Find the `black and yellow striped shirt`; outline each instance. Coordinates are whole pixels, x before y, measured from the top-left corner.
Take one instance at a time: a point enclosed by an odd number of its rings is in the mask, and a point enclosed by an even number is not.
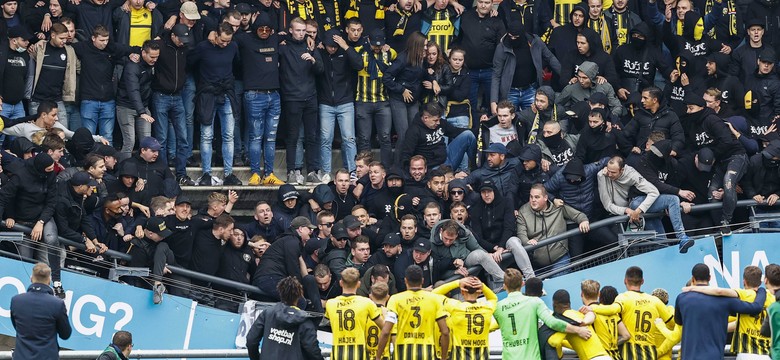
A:
[[[635,291],[628,291],[619,295],[612,305],[596,305],[590,306],[597,315],[607,315],[620,314],[623,322],[631,335],[628,341],[622,345],[620,352],[623,360],[656,360],[658,357],[656,345],[656,338],[663,338],[663,334],[652,324],[656,318],[662,318],[666,324],[673,320],[673,315],[665,305],[657,298],[648,294]]]
[[[354,49],[361,55],[364,67],[358,73],[358,77],[356,93],[356,102],[372,103],[388,101],[388,97],[387,92],[382,82],[383,73],[381,69],[389,67],[397,55],[396,51],[392,49],[386,52],[382,52],[378,54],[374,53],[370,47],[364,50],[364,46],[359,46]],[[376,70],[377,74],[376,78],[372,79],[369,70],[369,56],[373,56],[378,65]]]
[[[382,316],[381,311],[370,299],[355,295],[342,295],[327,301],[325,315],[330,320],[333,337],[332,360],[368,360],[367,338],[366,338],[368,326],[374,324],[374,320]]]
[[[767,313],[767,307],[775,302],[775,297],[768,292],[766,298],[762,312],[756,315],[737,314],[737,326],[734,332],[731,345],[731,351],[735,353],[766,355],[770,355],[771,339],[760,335],[760,330]],[[754,290],[736,289],[740,300],[747,302],[754,302],[756,294]]]
[[[430,27],[427,31],[426,35],[428,40],[437,43],[445,53],[449,50],[451,44],[457,32],[457,13],[450,7],[448,7],[443,10],[437,10],[433,8],[429,8],[426,12],[426,16],[428,16],[430,21]]]

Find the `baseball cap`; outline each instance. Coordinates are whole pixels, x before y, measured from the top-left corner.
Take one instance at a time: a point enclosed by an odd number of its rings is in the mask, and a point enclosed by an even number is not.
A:
[[[70,180],[70,184],[73,186],[80,186],[84,185],[93,186],[97,186],[98,182],[94,179],[87,173],[82,171],[83,172],[78,172],[73,175]]]
[[[354,215],[348,215],[344,217],[343,222],[345,229],[354,229],[359,228],[363,225],[362,224]]]
[[[156,138],[149,136],[148,137],[144,137],[140,142],[140,148],[145,148],[150,149],[154,151],[158,151],[161,150],[161,145]]]
[[[488,190],[494,190],[494,184],[492,180],[485,180],[480,184],[479,191],[490,189]]]
[[[333,39],[334,36],[341,36],[341,32],[339,30],[335,29],[331,29],[327,31],[326,31],[323,37],[323,45],[325,46],[338,47],[338,45]]]
[[[173,233],[170,229],[168,229],[163,218],[159,217],[153,217],[146,221],[145,229],[150,231],[160,236],[164,239],[169,236]]]
[[[235,10],[242,14],[250,14],[254,12],[254,11],[253,7],[249,4],[245,3],[240,3],[235,6]]]
[[[309,255],[313,254],[316,250],[321,248],[324,241],[325,240],[317,238],[315,237],[311,237],[306,243],[304,247],[304,250],[307,255]]]
[[[397,233],[388,233],[384,238],[382,245],[388,245],[395,246],[400,244],[401,242],[401,238],[399,234]]]
[[[106,157],[107,156],[116,158],[118,154],[117,150],[111,146],[110,145],[98,144],[95,150],[94,151],[95,154]]]
[[[759,53],[758,60],[761,61],[765,62],[774,63],[773,64],[777,62],[776,58],[776,54],[774,50],[770,48],[765,48]]]
[[[201,17],[198,11],[197,4],[193,1],[186,1],[180,6],[180,11],[186,19],[191,20],[199,20]]]
[[[331,234],[334,238],[339,239],[348,239],[349,237],[345,227],[343,223],[341,222],[337,222],[333,227],[331,230]]]
[[[297,190],[293,190],[287,192],[282,195],[282,201],[286,201],[291,199],[295,199],[299,198],[299,194]]]
[[[483,151],[486,153],[490,153],[507,154],[507,150],[506,146],[500,143],[491,143],[486,150]]]
[[[414,245],[413,250],[424,253],[431,251],[431,245],[429,240],[420,240]]]
[[[15,26],[8,29],[8,37],[9,39],[20,38],[27,40],[31,39],[33,36],[26,30],[24,26]]]
[[[385,35],[383,31],[380,29],[375,29],[370,33],[369,38],[370,45],[375,46],[381,46],[385,45],[386,41]]]
[[[705,147],[699,150],[698,155],[698,167],[700,171],[710,172],[714,163],[715,159],[714,152],[710,149]]]
[[[185,45],[189,45],[194,41],[194,37],[187,26],[183,24],[176,24],[172,29],[172,33],[178,37],[181,42]]]
[[[175,201],[175,205],[185,204],[192,204],[188,197],[182,194],[182,195],[177,196],[177,197]]]
[[[308,227],[311,229],[316,229],[317,227],[312,224],[310,220],[306,217],[302,216],[298,216],[292,220],[290,228],[292,229],[296,229],[303,226]]]
[[[388,172],[386,178],[386,180],[395,179],[399,179],[403,180],[402,171],[402,170],[396,167],[392,167]]]

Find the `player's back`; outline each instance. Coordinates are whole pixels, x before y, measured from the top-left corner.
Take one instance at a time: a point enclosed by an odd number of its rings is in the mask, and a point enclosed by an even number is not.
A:
[[[451,352],[450,357],[454,359],[467,359],[476,360],[489,358],[489,345],[488,341],[490,324],[492,320],[492,316],[496,307],[495,303],[483,302],[469,303],[451,299],[447,299],[444,304],[445,311],[449,313],[447,322],[450,329],[451,339]]]
[[[393,295],[388,302],[387,309],[397,316],[394,359],[399,360],[432,359],[436,356],[435,345],[438,341],[434,331],[437,327],[437,320],[447,317],[447,313],[444,311],[440,295],[436,295],[424,290],[407,290],[407,291]]]
[[[762,325],[767,315],[767,308],[776,301],[774,295],[768,292],[766,298],[763,311],[757,315],[737,314],[737,327],[734,333],[731,344],[732,352],[736,353],[766,355],[770,354],[771,339],[767,337],[761,336],[760,331]],[[747,302],[754,302],[756,295],[755,290],[736,289],[740,300]]]
[[[597,315],[594,323],[593,324],[593,329],[595,334],[601,343],[604,349],[613,359],[619,357],[618,338],[618,325],[621,321],[620,315],[616,314],[611,315]]]
[[[592,359],[601,356],[608,356],[607,352],[602,345],[600,339],[596,336],[592,336],[586,340],[575,334],[556,333],[547,341],[558,348],[564,337],[568,341],[574,351],[576,352],[579,359]],[[572,320],[578,323],[582,321],[585,316],[580,312],[569,309],[562,314],[562,316],[570,320],[563,319],[560,314],[556,315],[556,316],[566,321]],[[592,325],[590,330],[593,330]]]
[[[354,360],[369,359],[367,337],[368,329],[370,325],[376,326],[373,320],[382,315],[380,309],[368,298],[355,295],[342,295],[327,301],[326,306],[326,317],[330,320],[333,339],[332,359],[336,360],[347,359]]]
[[[664,336],[653,326],[654,319],[661,318],[666,323],[672,320],[673,316],[662,302],[657,298],[651,295],[645,293],[634,291],[628,291],[621,294],[615,299],[615,303],[621,305],[621,317],[626,327],[631,335],[628,341],[624,345],[621,352],[623,359],[648,359],[653,360],[657,358],[655,338]]]

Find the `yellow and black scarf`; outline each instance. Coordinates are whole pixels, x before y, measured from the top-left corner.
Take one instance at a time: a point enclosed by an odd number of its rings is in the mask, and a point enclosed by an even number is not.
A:
[[[395,12],[400,16],[398,23],[397,23],[392,36],[403,36],[409,19],[413,13],[412,11],[405,11],[397,7]]]
[[[537,110],[536,114],[529,133],[528,144],[535,144],[537,141],[538,131],[541,123],[540,116],[541,111]],[[558,121],[557,116],[557,108],[554,104],[550,104],[553,107],[552,112],[552,116],[550,120],[557,122]]]
[[[588,19],[588,27],[598,33],[600,37],[602,44],[603,50],[609,54],[612,49],[611,35],[610,30],[608,26],[608,22],[604,21],[604,16],[605,15],[601,14],[598,19]]]
[[[359,0],[350,0],[348,8],[344,17],[344,20],[359,16],[360,4]],[[375,19],[379,20],[383,20],[385,17],[385,6],[381,0],[374,0],[374,2],[376,9],[375,15]]]

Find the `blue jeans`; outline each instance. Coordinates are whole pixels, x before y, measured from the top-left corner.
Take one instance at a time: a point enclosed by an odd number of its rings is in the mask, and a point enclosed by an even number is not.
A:
[[[668,194],[661,194],[648,209],[646,213],[661,213],[667,211],[677,238],[682,239],[687,237],[682,220],[680,201],[677,196]],[[665,237],[665,231],[662,222],[660,218],[646,219],[646,225],[656,231],[659,237]],[[636,209],[644,200],[647,196],[641,196],[633,198],[629,206],[632,209]]]
[[[470,119],[468,116],[460,116],[456,117],[441,119],[456,127],[459,128],[469,129],[469,125]],[[452,170],[459,170],[468,171],[468,164],[469,158],[465,156],[462,161],[457,168]]]
[[[234,119],[230,101],[225,94],[225,102],[221,105],[215,103],[211,116],[216,121],[215,115],[219,117],[222,134],[222,152],[224,171],[225,176],[232,174],[232,169],[234,150]],[[203,173],[211,173],[212,168],[212,145],[214,133],[214,122],[209,125],[201,124],[200,131],[200,144],[202,167]]]
[[[465,156],[469,158],[473,158],[476,150],[476,137],[470,130],[466,130],[450,141],[447,147],[447,157],[445,164],[454,169],[458,168]]]
[[[332,169],[332,149],[335,123],[338,122],[342,141],[342,157],[344,166],[350,171],[354,171],[356,167],[355,162],[355,158],[357,151],[355,137],[354,108],[354,103],[350,102],[349,103],[333,106],[321,104],[319,106],[320,123],[321,159],[322,170],[326,173],[330,173]]]
[[[114,129],[114,125],[116,118],[116,105],[114,100],[106,101],[86,100],[82,100],[80,107],[81,118],[83,127],[85,127],[93,134],[99,135],[106,139],[109,143],[113,145],[113,141],[112,137]]]
[[[570,254],[566,253],[552,264],[547,267],[549,267],[549,271],[552,271],[568,267],[570,263]],[[561,276],[566,274],[569,273],[569,270],[565,270],[555,274],[553,277],[557,276]]]
[[[14,119],[19,118],[27,116],[26,115],[24,107],[23,102],[20,102],[16,104],[10,104],[3,102],[2,105],[2,111],[0,111],[0,115],[10,119]]]
[[[185,121],[187,133],[187,142],[190,146],[187,153],[191,154],[194,143],[193,136],[194,138],[194,123],[195,97],[196,89],[194,75],[189,74],[185,80],[185,84],[181,91],[181,95],[183,103],[185,115]]]
[[[469,71],[469,75],[471,79],[471,86],[469,94],[470,102],[472,106],[472,113],[475,114],[478,112],[479,106],[478,100],[479,90],[482,89],[483,93],[481,105],[484,108],[490,104],[489,98],[492,79],[492,68],[475,70],[471,68]]]
[[[534,84],[522,89],[511,88],[507,97],[507,101],[508,100],[515,105],[518,111],[528,108],[533,104],[535,96],[536,91],[538,86]]]
[[[281,110],[280,97],[278,91],[269,92],[247,91],[244,94],[244,112],[246,112],[249,137],[248,144],[248,149],[251,172],[260,174],[260,154],[262,148],[263,154],[263,175],[267,176],[273,173],[275,156],[275,143]]]
[[[82,120],[81,115],[80,106],[75,103],[69,102],[64,104],[66,109],[67,109],[68,121],[67,125],[68,129],[75,130],[82,127]]]
[[[234,80],[234,87],[235,97],[238,103],[236,106],[239,112],[233,115],[235,119],[234,134],[238,135],[234,137],[234,147],[235,151],[239,154],[244,154],[245,150],[242,141],[244,137],[240,135],[247,132],[242,133],[241,130],[242,124],[244,127],[246,126],[244,121],[245,115],[242,113],[243,109],[243,98],[244,90],[243,81],[239,80]]]
[[[174,144],[175,152],[175,168],[177,177],[186,176],[186,161],[190,153],[190,147],[187,137],[187,133],[185,111],[181,95],[177,94],[171,95],[158,92],[153,92],[152,97],[152,108],[153,116],[156,120],[152,125],[153,134],[162,146],[160,156],[164,158],[171,152],[171,143]],[[174,133],[169,133],[172,127]]]

